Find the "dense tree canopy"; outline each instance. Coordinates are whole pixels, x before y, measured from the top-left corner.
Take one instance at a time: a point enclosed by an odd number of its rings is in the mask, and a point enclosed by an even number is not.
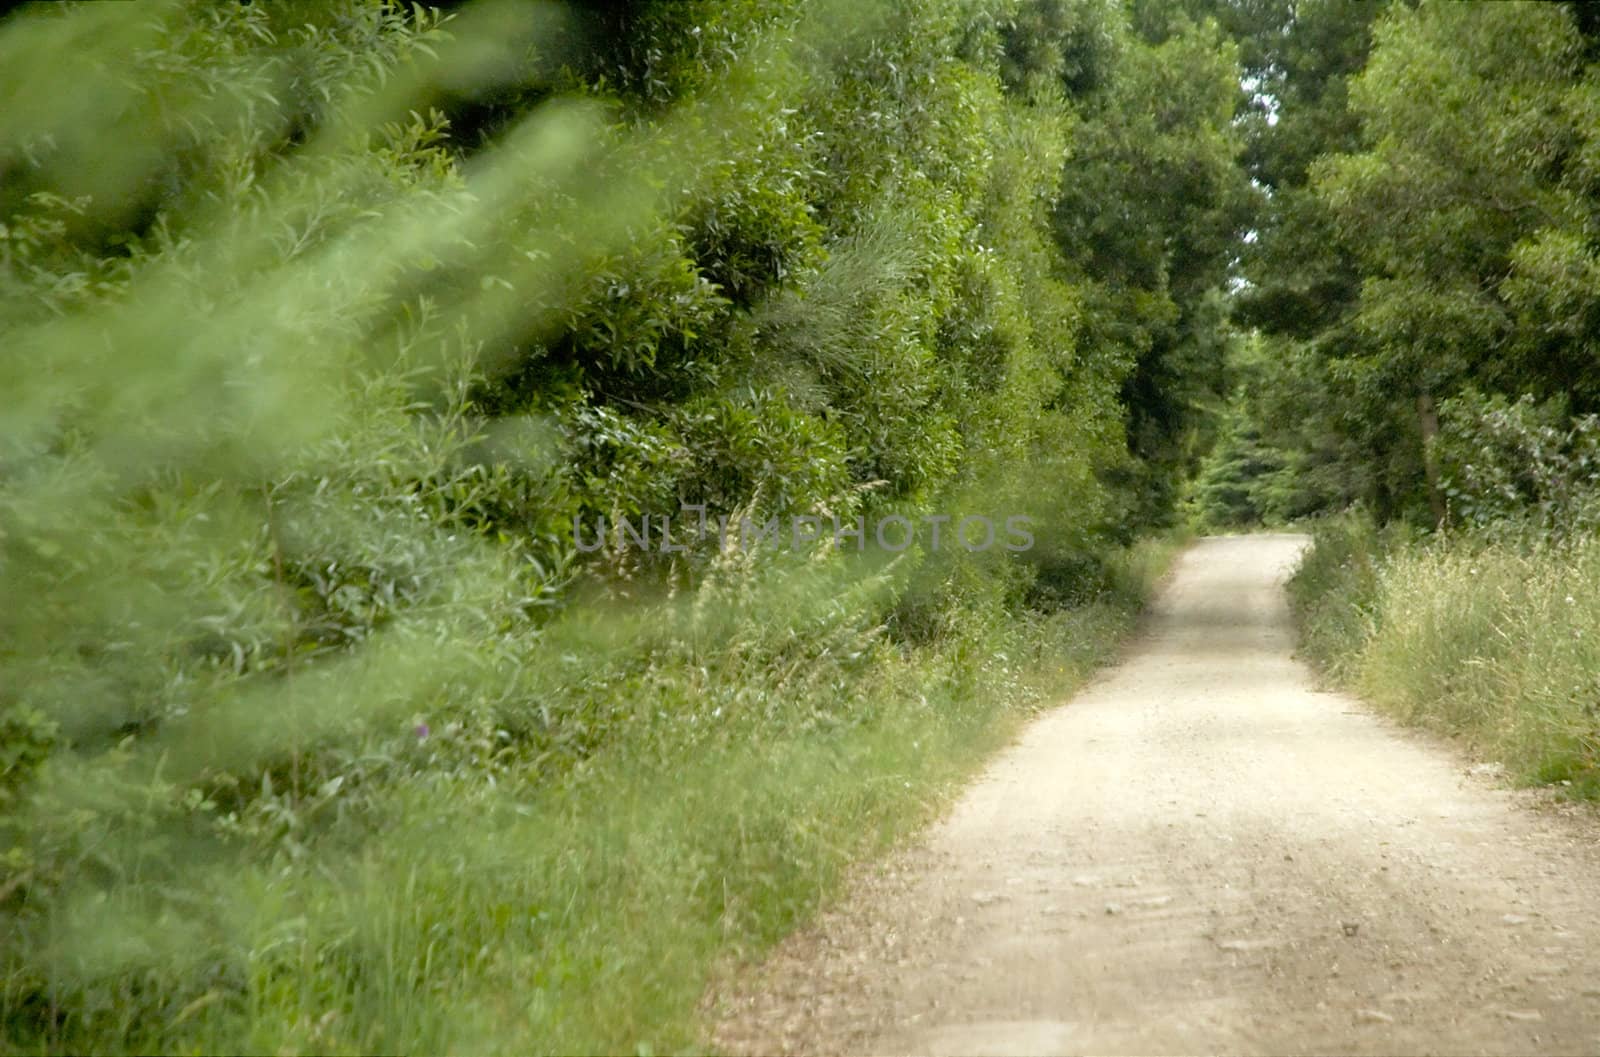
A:
[[[1258,419],[1312,490],[1290,505],[1306,509],[1364,499],[1383,517],[1406,514],[1434,522],[1448,515],[1449,487],[1434,459],[1441,401],[1475,393],[1560,401],[1567,414],[1596,410],[1596,215],[1593,29],[1585,5],[1421,5],[1304,4],[1281,8],[1263,22],[1253,60],[1274,121],[1255,118],[1248,155],[1255,178],[1273,191],[1246,268],[1251,282],[1236,317],[1273,335],[1284,369],[1269,383],[1255,385]],[[1312,485],[1303,469],[1338,466]],[[1458,419],[1472,403],[1453,402]]]

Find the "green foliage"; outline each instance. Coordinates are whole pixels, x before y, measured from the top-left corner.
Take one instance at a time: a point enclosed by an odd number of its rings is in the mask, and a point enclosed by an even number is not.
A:
[[[1127,491],[1125,519],[1138,523],[1171,519],[1181,483],[1196,470],[1196,438],[1224,392],[1222,369],[1229,334],[1217,297],[1255,202],[1237,161],[1243,145],[1232,120],[1240,96],[1237,51],[1212,21],[1197,24],[1180,15],[1158,43],[1143,42],[1120,23],[1120,61],[1107,82],[1083,96],[1074,109],[1081,117],[1062,192],[1052,212],[1055,238],[1085,289],[1084,356],[1128,366],[1121,393],[1127,412],[1128,447],[1136,461],[1114,468],[1108,479],[1120,481]]]
[[[1592,535],[1560,544],[1465,537],[1426,542],[1391,531],[1380,536],[1370,526],[1348,521],[1319,527],[1315,546],[1290,585],[1302,627],[1304,652],[1338,680],[1402,719],[1464,737],[1479,751],[1505,763],[1520,780],[1556,784],[1573,795],[1592,797],[1600,790],[1600,719],[1595,710],[1596,635],[1600,620],[1595,604],[1600,568]]]
[[[1288,592],[1300,631],[1300,653],[1339,682],[1352,680],[1363,648],[1378,631],[1379,572],[1400,528],[1389,528],[1383,536],[1363,512],[1357,511],[1325,519],[1314,526],[1313,542],[1289,582]]]
[[[1224,528],[1262,524],[1282,524],[1330,510],[1341,511],[1362,500],[1367,492],[1361,473],[1362,465],[1351,451],[1327,392],[1335,383],[1317,371],[1319,364],[1300,342],[1257,334],[1233,345],[1226,364],[1233,388],[1220,432],[1203,461],[1187,500],[1192,518],[1201,526]]]
[[[1287,514],[1280,494],[1286,465],[1280,452],[1263,444],[1259,433],[1235,420],[1229,423],[1209,454],[1195,483],[1193,501],[1201,525],[1220,528],[1281,523]]]
[[[1128,626],[1163,552],[1116,547],[1159,518],[1161,487],[1117,493],[1114,477],[1166,482],[1227,341],[1216,296],[1236,205],[1230,48],[1204,25],[1141,44],[1115,9],[925,0],[884,9],[779,0],[634,4],[608,12],[501,3],[443,13],[373,0],[232,5],[34,5],[0,22],[0,83],[33,104],[0,114],[0,596],[34,600],[0,615],[0,1049],[41,1052],[563,1050],[693,1046],[695,1001],[716,958],[773,940],[823,897],[843,864],[925,816],[930,796],[1003,736],[1008,716],[1081,679]],[[702,503],[708,518],[951,513],[1034,517],[1034,551],[917,547],[899,556],[693,546],[681,553],[579,553],[573,523],[676,515]],[[1122,208],[1139,215],[1125,264],[1063,234],[1080,205],[1104,233]],[[1127,444],[1124,386],[1137,369],[1140,422],[1166,415],[1159,442]],[[1060,32],[1030,56],[1018,32],[1035,18]],[[1121,173],[1149,161],[1163,181],[1138,194]]]
[[[1275,190],[1252,261],[1239,317],[1296,343],[1299,369],[1278,379],[1286,403],[1298,389],[1325,395],[1314,429],[1286,429],[1261,418],[1255,424],[1293,463],[1301,458],[1338,469],[1342,493],[1359,493],[1381,517],[1436,521],[1447,505],[1430,407],[1463,393],[1565,400],[1573,415],[1595,411],[1592,277],[1596,182],[1587,160],[1593,153],[1594,67],[1571,8],[1428,4],[1391,6],[1378,17],[1379,5],[1316,5],[1266,18],[1253,29],[1261,80],[1278,120],[1251,127],[1253,165]]]
[[[1318,5],[1282,22],[1288,43],[1267,45],[1263,55],[1281,54],[1282,131],[1265,123],[1253,132],[1261,172],[1275,179],[1274,203],[1239,316],[1276,334],[1283,369],[1260,373],[1238,402],[1240,421],[1281,453],[1303,489],[1313,460],[1328,472],[1321,507],[1337,510],[1359,495],[1386,528],[1380,533],[1363,515],[1327,521],[1292,585],[1305,653],[1342,682],[1405,720],[1462,735],[1527,781],[1557,782],[1577,795],[1600,791],[1600,728],[1595,715],[1594,657],[1597,396],[1595,363],[1596,71],[1592,20],[1580,5],[1391,5],[1373,22],[1373,5]],[[1324,63],[1294,66],[1318,36],[1337,42]],[[1425,541],[1400,525],[1425,520],[1438,530]]]
[[[1488,397],[1469,391],[1443,405],[1439,450],[1446,494],[1456,520],[1475,529],[1503,532],[1522,531],[1553,539],[1594,532],[1600,499],[1600,419],[1592,414],[1571,418],[1563,400],[1535,403],[1530,395],[1513,403],[1500,396]]]

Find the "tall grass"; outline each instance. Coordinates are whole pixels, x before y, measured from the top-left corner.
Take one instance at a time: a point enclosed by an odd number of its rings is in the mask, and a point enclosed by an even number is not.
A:
[[[1176,546],[1163,539],[1113,557],[1102,596],[1082,607],[1014,622],[997,609],[969,609],[966,633],[930,647],[902,648],[842,628],[834,649],[814,636],[803,664],[779,662],[796,641],[769,627],[733,622],[693,643],[673,635],[634,654],[632,673],[608,688],[613,707],[632,716],[603,747],[557,778],[524,767],[442,766],[371,780],[358,798],[342,804],[338,789],[310,798],[301,810],[340,813],[296,851],[193,866],[181,882],[199,916],[189,921],[164,909],[172,880],[156,869],[54,918],[47,1000],[70,1012],[59,1036],[26,1044],[10,1024],[8,1048],[100,1052],[656,1052],[699,1047],[698,1001],[717,964],[758,952],[791,929],[832,892],[845,866],[909,833],[1035,708],[1068,691],[1112,653]],[[475,731],[443,723],[403,751],[471,757]],[[13,1018],[29,981],[14,976],[7,984]]]
[[[1583,537],[1558,544],[1458,536],[1421,539],[1393,530],[1384,535],[1353,518],[1319,526],[1315,545],[1290,586],[1302,628],[1302,651],[1337,681],[1405,721],[1463,737],[1478,751],[1503,763],[1524,782],[1557,782],[1575,795],[1600,797],[1600,541]]]

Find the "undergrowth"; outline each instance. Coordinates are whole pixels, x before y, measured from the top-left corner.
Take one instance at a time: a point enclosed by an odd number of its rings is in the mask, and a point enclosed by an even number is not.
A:
[[[1363,519],[1347,516],[1318,525],[1314,545],[1290,585],[1305,655],[1336,682],[1404,721],[1464,738],[1474,750],[1504,764],[1523,783],[1554,783],[1571,796],[1600,799],[1600,541],[1588,536],[1553,541],[1466,533],[1427,537],[1395,527],[1379,532]]]
[[[716,963],[756,953],[789,931],[829,895],[848,862],[882,849],[923,821],[1029,711],[1067,692],[1112,653],[1175,548],[1175,539],[1143,543],[1108,560],[1105,590],[1078,608],[1011,619],[997,608],[966,607],[965,632],[929,647],[901,647],[849,622],[799,641],[793,629],[821,611],[841,614],[832,594],[808,593],[786,627],[729,621],[695,639],[680,606],[659,602],[652,615],[673,629],[652,640],[644,619],[628,643],[610,642],[609,669],[584,661],[611,711],[628,716],[599,749],[556,776],[523,766],[494,767],[495,739],[468,722],[430,715],[368,761],[364,780],[328,780],[301,796],[279,795],[277,822],[239,835],[262,849],[251,858],[203,859],[198,836],[180,880],[157,865],[38,924],[50,934],[30,939],[56,954],[10,970],[7,1007],[36,1019],[48,1003],[58,1034],[28,1044],[7,1024],[8,1049],[83,1052],[654,1052],[698,1047],[697,1003]],[[175,885],[194,915],[172,907]]]

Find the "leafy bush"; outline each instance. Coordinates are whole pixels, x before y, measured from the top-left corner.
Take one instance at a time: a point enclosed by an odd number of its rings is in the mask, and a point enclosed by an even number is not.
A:
[[[1600,528],[1600,415],[1569,416],[1561,400],[1536,403],[1530,394],[1515,400],[1469,392],[1443,403],[1438,448],[1443,488],[1452,512],[1460,522],[1478,529],[1514,530],[1519,525],[1555,539]]]
[[[0,1049],[38,1052],[550,1050],[691,1046],[694,999],[719,952],[769,941],[820,899],[842,864],[925,815],[930,796],[1002,737],[1007,717],[1081,678],[1131,622],[1154,560],[1107,553],[1143,526],[1118,518],[1103,469],[1128,464],[1120,396],[1128,350],[1077,341],[1088,308],[1052,228],[1066,145],[1083,120],[1045,83],[1006,87],[999,27],[1010,4],[927,0],[855,13],[838,4],[660,2],[523,22],[510,4],[442,13],[375,0],[222,6],[182,1],[163,5],[33,5],[0,22],[0,85],[39,104],[0,113],[0,392],[0,596],[35,600],[0,616]],[[673,515],[701,503],[709,517],[1016,512],[1037,517],[1038,552],[912,549],[902,556],[719,548],[628,557],[580,552],[573,521]],[[615,39],[573,43],[597,23]]]

